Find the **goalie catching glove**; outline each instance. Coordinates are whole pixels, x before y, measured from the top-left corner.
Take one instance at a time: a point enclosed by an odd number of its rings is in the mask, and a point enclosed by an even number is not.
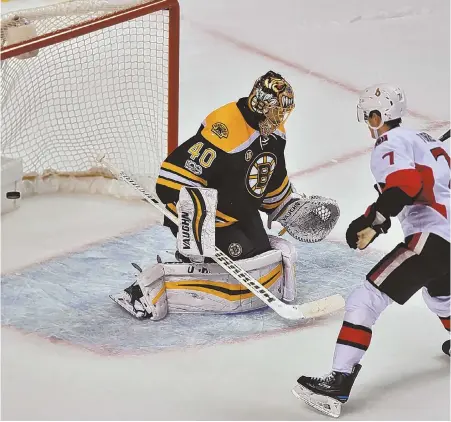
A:
[[[270,214],[268,221],[268,227],[270,230],[273,221],[279,222],[291,236],[300,241],[312,243],[321,241],[329,234],[336,224],[340,215],[340,210],[335,200],[319,196],[309,196],[293,193],[290,197]]]

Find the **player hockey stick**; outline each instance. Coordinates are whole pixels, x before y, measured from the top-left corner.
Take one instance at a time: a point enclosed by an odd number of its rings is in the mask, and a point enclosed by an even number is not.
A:
[[[442,135],[439,139],[439,141],[443,142],[448,139],[450,138],[450,130],[447,131],[447,132]]]
[[[214,261],[218,264],[251,292],[284,319],[297,320],[322,316],[343,308],[344,304],[344,300],[342,296],[338,294],[300,305],[289,305],[284,303],[263,286],[247,272],[240,267],[217,247],[215,247]],[[155,196],[148,192],[131,177],[124,172],[116,168],[105,159],[105,154],[98,154],[97,161],[106,167],[119,179],[123,181],[140,193],[145,200],[156,208],[169,219],[176,224],[178,224],[177,218],[171,213],[166,208]]]

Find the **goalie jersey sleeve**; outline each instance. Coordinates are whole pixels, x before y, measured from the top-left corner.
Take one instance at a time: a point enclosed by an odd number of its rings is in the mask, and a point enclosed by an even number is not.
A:
[[[411,200],[401,211],[398,216],[406,237],[419,232],[427,232],[434,233],[449,241],[450,237],[449,217],[450,213],[450,179],[449,156],[443,145],[425,133],[421,133],[396,127],[377,139],[371,158],[371,170],[383,193],[393,188],[398,188]]]
[[[218,203],[216,227],[230,226],[238,221],[246,221],[254,218],[258,210],[270,212],[292,193],[286,170],[284,157],[285,141],[285,131],[282,126],[267,138],[262,138],[258,130],[258,124],[247,115],[245,98],[236,102],[228,104],[212,112],[204,121],[195,136],[182,144],[168,156],[162,165],[157,182],[157,193],[163,203],[168,204],[168,208],[174,213],[181,186],[202,186],[216,189],[218,193]]]

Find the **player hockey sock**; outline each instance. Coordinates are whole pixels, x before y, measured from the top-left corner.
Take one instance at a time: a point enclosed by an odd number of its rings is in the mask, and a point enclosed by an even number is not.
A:
[[[344,321],[337,340],[333,363],[333,370],[345,373],[351,373],[354,366],[360,362],[369,346],[372,338],[372,330],[367,327],[350,323],[351,322]]]
[[[442,323],[444,327],[447,331],[450,331],[450,316],[446,317],[440,317],[439,315],[439,318]]]
[[[449,332],[450,330],[450,316],[446,317],[440,317],[439,315],[439,318],[443,325],[445,329]],[[442,351],[449,356],[450,356],[450,340],[448,340],[444,342],[442,346]]]

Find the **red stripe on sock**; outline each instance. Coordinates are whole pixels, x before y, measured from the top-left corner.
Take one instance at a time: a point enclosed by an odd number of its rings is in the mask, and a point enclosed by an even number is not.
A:
[[[445,328],[446,329],[449,331],[450,331],[450,318],[449,316],[447,317],[440,317],[439,316],[440,320]]]
[[[369,332],[356,328],[349,327],[343,326],[339,334],[338,339],[344,341],[356,343],[366,347],[366,348],[370,345],[372,334]]]

